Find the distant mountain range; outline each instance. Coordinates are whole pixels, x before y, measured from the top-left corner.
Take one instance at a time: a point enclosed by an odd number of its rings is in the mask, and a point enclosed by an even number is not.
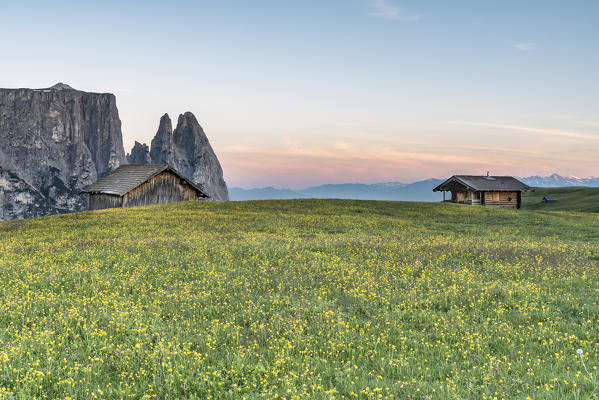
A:
[[[585,178],[571,177],[564,177],[555,173],[546,177],[536,176],[532,176],[524,178],[518,178],[523,182],[530,186],[537,187],[559,187],[578,186],[599,187],[599,177],[589,177]]]
[[[229,189],[230,199],[235,201],[250,200],[283,199],[308,198],[335,198],[348,199],[371,200],[416,201],[432,202],[441,201],[443,197],[442,193],[432,192],[433,188],[440,184],[444,180],[431,178],[427,180],[406,184],[398,182],[394,182],[371,184],[347,183],[343,184],[328,184],[296,190],[286,189],[279,189],[272,187],[246,189],[235,187]],[[599,187],[599,178],[591,177],[587,178],[565,177],[555,174],[546,177],[532,176],[518,179],[530,186],[537,187],[553,187],[584,186]]]
[[[246,189],[235,187],[228,189],[231,200],[290,199],[295,198],[335,198],[369,200],[389,200],[422,201],[433,202],[442,200],[442,194],[433,192],[432,189],[443,181],[438,179],[430,179],[409,184],[395,182],[372,184],[349,183],[343,184],[327,184],[298,190],[284,189],[279,189],[271,187],[262,188]]]

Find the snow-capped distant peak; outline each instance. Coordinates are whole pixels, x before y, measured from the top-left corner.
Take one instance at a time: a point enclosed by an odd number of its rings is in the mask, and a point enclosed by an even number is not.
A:
[[[595,187],[599,186],[599,178],[593,177],[582,178],[574,176],[565,177],[555,173],[554,173],[546,177],[534,176],[519,178],[522,182],[530,186],[543,187],[552,187],[575,186],[590,186]]]

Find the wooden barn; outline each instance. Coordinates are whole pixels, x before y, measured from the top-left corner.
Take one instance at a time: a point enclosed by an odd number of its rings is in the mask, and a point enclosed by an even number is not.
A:
[[[531,190],[531,188],[513,177],[507,176],[490,176],[488,173],[487,176],[455,175],[451,177],[432,190],[434,191],[451,192],[451,197],[450,202],[465,204],[502,207],[509,208],[521,208],[521,195],[522,191]]]
[[[139,206],[209,198],[210,196],[181,174],[167,164],[157,165],[127,164],[119,167],[105,175],[93,184],[84,188],[81,193],[89,193],[89,210],[95,210],[109,208]]]

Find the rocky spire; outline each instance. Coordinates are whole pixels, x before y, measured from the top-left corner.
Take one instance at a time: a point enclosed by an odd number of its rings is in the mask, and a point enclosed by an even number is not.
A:
[[[173,134],[172,125],[169,115],[165,113],[161,118],[158,130],[151,143],[150,157],[153,164],[159,164],[170,163],[172,160],[172,152],[173,148],[172,135]]]
[[[214,200],[226,201],[229,199],[227,186],[223,178],[223,173],[222,168],[218,159],[208,140],[207,136],[194,115],[190,111],[179,116],[177,126],[173,134],[173,140],[175,145],[177,160],[177,165],[197,184],[205,188]]]
[[[149,146],[143,142],[143,144],[136,141],[132,149],[130,154],[127,154],[127,161],[131,164],[150,164],[152,163],[150,155]]]
[[[227,186],[224,180],[221,166],[211,146],[205,133],[195,117],[190,111],[179,116],[176,128],[173,132],[171,121],[167,113],[161,118],[159,128],[151,144],[150,159],[153,164],[169,164],[202,188],[210,195],[212,200],[225,201],[229,199]]]

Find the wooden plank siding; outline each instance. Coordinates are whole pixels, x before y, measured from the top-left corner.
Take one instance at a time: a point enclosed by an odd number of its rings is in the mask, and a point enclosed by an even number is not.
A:
[[[484,193],[484,205],[488,206],[492,206],[510,208],[518,208],[519,204],[519,193],[514,191],[515,192],[499,191],[488,191]]]
[[[182,201],[197,200],[198,198],[197,192],[183,180],[171,173],[167,172],[162,172],[129,192],[123,198],[123,207],[140,206],[151,204],[159,204]]]
[[[89,199],[89,205],[88,210],[97,210],[109,208],[122,207],[122,197],[117,195],[106,194],[100,193],[90,194]]]
[[[484,192],[470,191],[457,191],[452,193],[452,197],[451,201],[457,203],[464,204],[493,206],[511,208],[519,208],[519,200],[520,194],[515,191],[511,192],[503,191],[488,191]]]

